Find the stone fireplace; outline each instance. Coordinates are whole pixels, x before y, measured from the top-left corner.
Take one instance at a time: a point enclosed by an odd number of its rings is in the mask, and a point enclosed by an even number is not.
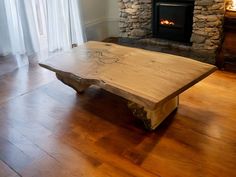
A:
[[[193,51],[206,54],[215,54],[221,42],[222,36],[222,32],[223,22],[225,10],[225,0],[195,0],[194,3],[193,21],[191,39],[192,44],[190,48]],[[137,39],[144,38],[153,38],[152,22],[153,12],[153,0],[119,0],[120,14],[120,37],[127,38],[133,38]]]

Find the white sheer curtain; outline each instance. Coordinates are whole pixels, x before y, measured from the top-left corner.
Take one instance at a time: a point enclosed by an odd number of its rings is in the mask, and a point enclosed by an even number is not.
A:
[[[60,51],[70,50],[73,44],[80,44],[84,42],[85,38],[82,26],[82,22],[80,14],[79,0],[0,0],[0,55],[5,55],[10,53],[16,56],[18,62],[18,66],[24,65],[30,62],[29,58],[35,58],[36,53],[37,55],[44,59],[48,55],[40,55],[43,53],[49,53],[51,54]]]
[[[5,0],[5,4],[7,11],[6,10],[8,25],[8,29],[9,29],[12,52],[15,54],[24,54],[31,55],[38,51],[39,49],[39,43],[37,35],[36,28],[33,11],[32,4],[30,1],[26,0]]]
[[[73,43],[74,44],[82,44],[85,40],[85,38],[82,26],[82,22],[79,10],[80,9],[78,0],[36,0],[39,1],[39,6],[43,9],[44,9],[41,14],[41,18],[45,18],[45,20],[42,20],[47,24],[42,24],[42,26],[46,26],[47,30],[48,51],[52,53],[60,51],[63,51],[71,49]]]
[[[71,37],[70,26],[70,22],[69,17],[70,19],[69,8],[69,1],[67,0],[48,0],[47,3],[47,17],[48,33],[48,37],[49,51],[52,52],[59,50],[67,50],[71,48]]]
[[[77,44],[79,45],[83,43],[87,40],[86,38],[85,29],[83,28],[84,24],[83,20],[82,11],[81,5],[79,0],[70,0],[70,16],[71,24],[72,42],[73,44]],[[78,17],[80,17],[80,20],[78,20]]]
[[[0,0],[0,56],[5,56],[9,54],[11,50],[11,46],[10,41],[9,33],[7,21],[5,5],[4,1]]]
[[[16,57],[16,61],[17,59],[18,66],[21,66],[29,63],[28,62],[27,56],[31,56],[35,54],[35,53],[39,51],[39,46],[38,39],[36,31],[35,22],[33,18],[32,2],[31,4],[30,1],[24,0],[3,0],[1,6],[5,7],[4,8],[4,12],[3,17],[5,19],[6,23],[5,30],[4,30],[8,36],[8,39],[5,39],[6,43],[11,45],[10,46],[8,50],[8,52],[14,54]]]

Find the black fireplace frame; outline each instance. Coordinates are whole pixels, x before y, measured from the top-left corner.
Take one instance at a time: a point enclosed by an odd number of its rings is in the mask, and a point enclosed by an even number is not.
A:
[[[154,38],[161,38],[170,40],[183,42],[188,43],[190,43],[190,40],[192,32],[193,16],[194,4],[194,0],[153,0],[152,3],[152,13],[153,11],[152,18],[152,33]],[[188,18],[185,19],[185,26],[183,30],[179,30],[178,32],[174,32],[174,29],[170,26],[168,32],[168,27],[166,27],[166,32],[163,32],[163,25],[158,24],[160,23],[160,19],[158,13],[159,13],[157,8],[158,5],[160,9],[160,4],[163,5],[168,5],[179,4],[179,6],[186,6],[186,13],[188,14]],[[162,27],[162,31],[160,30]]]

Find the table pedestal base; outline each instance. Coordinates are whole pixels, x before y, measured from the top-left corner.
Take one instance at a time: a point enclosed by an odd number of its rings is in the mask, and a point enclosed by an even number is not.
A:
[[[149,109],[139,105],[136,103],[130,102],[129,101],[128,106],[134,115],[136,117],[140,119],[144,122],[145,127],[149,130],[153,130],[178,107],[179,102],[179,98],[177,95],[176,97],[165,102],[160,104],[156,109],[152,110]],[[74,77],[73,75],[56,73],[57,78],[65,84],[71,87],[75,90],[80,94],[87,88],[94,83],[92,80],[83,79],[78,77]]]
[[[68,75],[56,73],[56,77],[62,82],[67,85],[71,87],[75,90],[76,90],[78,94],[80,94],[91,85],[88,81],[88,80],[83,79],[78,77],[74,77],[73,75]]]
[[[129,108],[132,112],[135,117],[142,120],[147,130],[153,130],[166,118],[178,107],[179,103],[179,98],[177,95],[176,97],[161,104],[155,109],[153,110],[148,109],[135,103],[131,102],[127,103]]]

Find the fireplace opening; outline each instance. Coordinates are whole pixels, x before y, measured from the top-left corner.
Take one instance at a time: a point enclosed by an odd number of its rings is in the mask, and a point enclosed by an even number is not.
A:
[[[153,36],[155,37],[173,40],[175,41],[186,42],[190,42],[190,39],[192,32],[193,17],[194,1],[188,0],[177,1],[173,0],[168,0],[170,1],[164,0],[154,0],[153,3],[153,20],[152,18],[153,23],[152,28],[153,32]]]

